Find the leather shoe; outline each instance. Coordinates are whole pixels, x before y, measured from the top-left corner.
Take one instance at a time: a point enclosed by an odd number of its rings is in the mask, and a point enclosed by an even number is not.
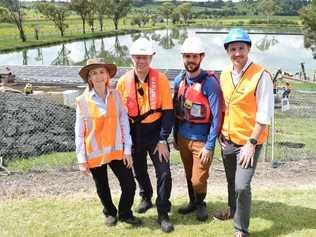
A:
[[[139,226],[143,225],[142,224],[142,221],[138,218],[132,215],[133,216],[131,216],[127,218],[120,218],[120,221],[124,222],[136,227]]]
[[[150,201],[152,200],[142,199],[136,211],[138,213],[144,213],[153,206],[152,202]]]
[[[108,226],[115,226],[117,223],[117,217],[115,217],[110,215],[108,216],[107,216],[105,220],[105,224]]]
[[[158,216],[158,223],[160,224],[161,228],[162,231],[166,233],[169,233],[173,231],[174,229],[173,225],[170,221],[169,217],[167,213],[159,213]]]
[[[197,205],[196,208],[196,216],[197,220],[202,221],[206,221],[208,218],[208,212],[205,205]]]
[[[229,208],[227,211],[221,211],[217,212],[212,216],[216,219],[223,221],[231,219],[233,219],[234,215]]]
[[[184,207],[178,209],[178,213],[182,214],[183,215],[188,214],[196,210],[196,206],[195,204],[190,202],[191,203],[189,203]]]

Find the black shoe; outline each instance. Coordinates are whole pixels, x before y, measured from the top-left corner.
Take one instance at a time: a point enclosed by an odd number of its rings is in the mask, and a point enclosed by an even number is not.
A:
[[[182,214],[184,215],[192,212],[196,210],[196,206],[195,204],[190,202],[188,205],[179,209],[178,208],[178,213]]]
[[[111,216],[110,215],[106,217],[105,224],[108,226],[115,226],[117,223],[117,217]]]
[[[197,220],[202,221],[206,221],[208,218],[208,212],[205,205],[197,205],[196,208],[196,216]]]
[[[173,225],[170,221],[169,217],[167,213],[159,213],[158,216],[158,223],[160,224],[161,228],[162,231],[166,233],[169,233],[173,231],[174,229]]]
[[[142,199],[136,211],[138,213],[144,213],[153,206],[152,202],[150,201],[152,200]]]
[[[124,218],[120,218],[120,221],[124,222],[136,227],[139,226],[143,225],[142,224],[142,221],[138,218],[134,216],[130,216],[132,217]]]

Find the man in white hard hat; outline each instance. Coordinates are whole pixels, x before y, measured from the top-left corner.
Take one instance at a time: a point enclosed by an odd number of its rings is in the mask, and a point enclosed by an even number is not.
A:
[[[168,213],[171,207],[170,198],[171,191],[170,154],[167,139],[171,132],[174,121],[173,107],[172,102],[172,95],[168,79],[165,75],[149,66],[155,53],[151,42],[144,38],[140,38],[133,43],[130,51],[131,57],[134,65],[133,69],[129,71],[120,78],[118,82],[117,87],[121,94],[128,111],[131,129],[131,134],[133,143],[132,152],[134,169],[140,189],[141,202],[137,210],[140,213],[145,213],[152,205],[151,199],[153,194],[153,190],[147,169],[147,152],[149,155],[156,171],[157,183],[157,196],[156,203],[158,214],[158,222],[161,226],[162,232],[171,232],[174,228],[169,218]]]
[[[189,37],[184,42],[181,49],[181,53],[186,71],[178,75],[174,81],[174,105],[176,113],[176,122],[174,130],[175,146],[180,152],[181,157],[185,170],[189,199],[188,205],[178,210],[178,212],[184,215],[196,211],[196,218],[200,221],[205,221],[208,217],[208,212],[204,201],[207,191],[207,180],[209,176],[209,169],[212,162],[215,144],[221,122],[221,92],[218,81],[213,73],[201,69],[200,65],[205,56],[205,51],[201,41],[198,37]]]

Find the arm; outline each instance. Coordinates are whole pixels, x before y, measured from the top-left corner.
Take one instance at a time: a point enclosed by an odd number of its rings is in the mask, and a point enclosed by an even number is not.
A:
[[[133,163],[131,155],[132,140],[130,134],[130,127],[129,123],[128,116],[125,106],[119,94],[119,93],[116,94],[119,96],[117,96],[120,102],[119,120],[120,126],[122,133],[122,140],[124,147],[124,157],[123,161],[127,168],[131,168]]]
[[[79,112],[79,108],[77,104],[76,112],[75,131],[75,138],[76,150],[76,154],[79,166],[79,170],[85,175],[88,175],[89,173],[89,169],[85,166],[86,160],[86,153],[84,143],[84,131],[85,127],[84,125],[84,121],[81,117]]]
[[[221,103],[223,102],[221,97],[222,95],[219,84],[213,79],[210,79],[213,81],[204,89],[210,93],[205,94],[207,96],[212,115],[212,118],[206,143],[204,148],[202,149],[200,154],[202,163],[205,164],[212,161],[216,140],[218,135],[222,120],[222,110]]]
[[[266,127],[271,123],[271,119],[273,115],[274,106],[273,85],[270,74],[263,72],[262,76],[258,84],[256,92],[256,103],[258,109],[256,115],[256,123],[254,129],[251,134],[250,138],[254,138],[254,139],[258,140],[260,136]],[[255,147],[257,146],[252,144],[248,141],[241,149],[240,159],[240,163],[243,168],[247,168],[249,165],[253,166],[253,157],[255,153]]]
[[[174,114],[172,100],[172,95],[168,79],[163,75],[160,74],[161,78],[160,79],[160,91],[161,107],[162,111],[161,124],[161,129],[159,139],[161,141],[167,141],[168,138],[171,132],[174,122]],[[160,161],[162,163],[163,159],[167,162],[169,161],[170,155],[168,144],[163,144],[158,142],[155,149],[154,153],[158,152]]]

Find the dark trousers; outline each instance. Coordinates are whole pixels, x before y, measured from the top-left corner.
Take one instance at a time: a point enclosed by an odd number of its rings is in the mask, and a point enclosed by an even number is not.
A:
[[[97,193],[100,199],[103,206],[103,212],[105,216],[117,216],[117,209],[113,203],[111,196],[110,187],[109,187],[107,170],[107,166],[111,166],[110,167],[119,181],[121,189],[121,195],[118,208],[118,212],[119,218],[129,218],[132,214],[131,208],[133,204],[135,193],[136,186],[133,175],[132,170],[127,168],[124,164],[122,160],[112,160],[109,164],[105,164],[99,167],[93,168],[90,169],[92,175],[95,182],[96,186]]]
[[[170,162],[166,162],[164,159],[160,163],[158,152],[154,154],[153,153],[158,142],[157,136],[153,138],[147,137],[143,137],[137,148],[133,147],[132,152],[134,170],[138,184],[140,189],[139,194],[144,199],[151,199],[153,195],[153,190],[152,186],[148,172],[147,159],[147,152],[151,159],[154,166],[156,175],[157,183],[157,193],[156,204],[158,212],[169,212],[171,207],[170,199],[172,183],[171,178],[170,166]]]
[[[248,233],[249,221],[250,221],[251,201],[251,181],[256,169],[257,161],[260,155],[261,145],[256,146],[254,157],[254,162],[252,167],[244,168],[243,169],[239,163],[240,155],[240,150],[241,146],[232,143],[227,141],[224,141],[226,145],[226,150],[222,151],[222,157],[225,170],[228,187],[228,204],[230,208],[232,213],[234,213],[234,225],[236,230],[239,230],[245,233]]]

